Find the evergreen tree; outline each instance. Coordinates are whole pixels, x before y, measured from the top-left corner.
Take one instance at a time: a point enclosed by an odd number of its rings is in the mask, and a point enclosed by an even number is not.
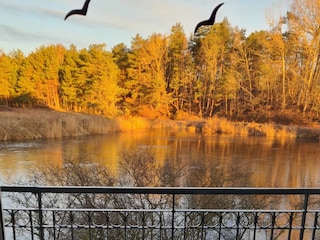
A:
[[[60,108],[60,102],[58,93],[59,81],[59,71],[63,61],[65,49],[60,45],[51,45],[46,47],[42,46],[34,52],[30,54],[22,64],[21,70],[21,74],[17,83],[17,91],[20,96],[24,98],[25,103],[30,104],[42,105],[54,108]]]
[[[196,58],[195,56],[196,61],[198,80],[200,83],[200,88],[198,88],[197,96],[197,100],[199,104],[199,115],[202,116],[211,117],[216,107],[220,105],[224,98],[222,86],[224,80],[223,76],[227,62],[227,54],[230,50],[232,46],[231,35],[231,29],[227,20],[225,19],[222,23],[216,24],[210,28],[209,32],[205,32],[205,35],[200,35],[200,41],[198,42],[199,46],[197,47]]]
[[[0,104],[2,105],[4,104],[8,106],[8,102],[10,97],[11,97],[10,90],[11,89],[13,88],[10,86],[10,81],[12,73],[10,70],[12,66],[10,57],[6,55],[3,53],[1,53],[0,58]]]
[[[193,69],[191,52],[189,50],[188,41],[185,34],[181,24],[177,24],[171,28],[171,35],[169,36],[168,53],[167,76],[166,74],[167,84],[167,89],[170,94],[172,105],[174,108],[174,112],[178,117],[180,111],[185,111],[191,114],[191,109],[193,98]]]
[[[89,81],[91,85],[92,89],[88,98],[88,104],[90,104],[88,107],[92,109],[95,113],[102,114],[109,116],[114,116],[118,114],[117,104],[120,99],[120,95],[122,94],[122,89],[118,86],[119,78],[119,69],[113,60],[111,53],[106,51],[104,43],[97,45],[92,45],[89,47],[90,61],[90,67],[87,72]]]
[[[66,50],[64,61],[59,72],[59,79],[60,83],[59,92],[60,97],[62,106],[65,110],[74,111],[79,111],[81,92],[81,79],[79,75],[78,60],[79,62],[79,54],[75,46],[71,44],[70,49]]]

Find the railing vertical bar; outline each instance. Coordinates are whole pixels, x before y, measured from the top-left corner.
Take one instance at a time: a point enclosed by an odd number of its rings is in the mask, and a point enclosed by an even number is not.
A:
[[[12,210],[11,215],[12,222],[11,220],[12,224],[12,229],[13,235],[12,235],[14,240],[18,239],[17,238],[16,233],[16,222],[15,217],[16,219],[15,214],[16,211]]]
[[[124,225],[125,223],[124,229],[124,233],[125,237],[124,240],[128,239],[127,238],[127,214],[129,213],[125,212],[124,213],[123,217],[124,215]]]
[[[109,237],[109,235],[111,224],[109,218],[109,212],[106,212],[106,216],[105,214],[106,218],[106,239],[110,238]]]
[[[15,221],[15,212],[17,212],[13,210],[11,214],[13,215],[11,215],[12,221],[12,225],[13,235],[13,239],[16,240],[16,236],[15,225],[16,224]]]
[[[74,240],[74,235],[73,222],[74,224],[73,217],[73,213],[74,212],[70,211],[70,221],[71,235],[71,239]]]
[[[203,211],[201,218],[201,239],[204,239],[204,230],[205,218],[205,214]]]
[[[187,213],[185,210],[184,215],[184,238],[182,239],[187,239],[186,236],[187,221]]]
[[[2,203],[1,198],[2,200],[1,191],[1,186],[0,189],[0,240],[5,240],[4,224],[3,220],[3,216]]]
[[[289,229],[288,236],[288,240],[292,239],[291,238],[292,231],[293,217],[294,213],[291,213],[290,216]]]
[[[174,238],[174,228],[175,218],[174,220],[175,216],[175,195],[173,192],[172,197],[172,218],[171,229],[172,227],[171,232],[171,237],[172,237],[171,239],[173,240]]]
[[[258,214],[256,211],[254,218],[254,228],[253,239],[256,239],[257,229],[258,215]]]
[[[240,239],[240,212],[237,213],[236,224],[237,225],[236,232],[236,239]]]
[[[160,227],[159,225],[160,233],[160,239],[162,239],[163,227],[162,229],[163,223],[163,221],[165,217],[165,214],[161,213],[160,214],[160,223],[159,221]]]
[[[89,211],[88,216],[89,228],[88,232],[89,230],[89,239],[93,239],[91,238],[92,232],[91,234],[92,221],[91,214]]]
[[[145,219],[145,212],[142,212],[142,239],[144,240],[145,238],[145,228],[146,224]],[[160,217],[161,219],[161,216]]]
[[[221,213],[219,213],[219,240],[221,240],[222,235],[221,237],[222,233],[220,232],[222,231],[222,227],[223,221],[222,222],[223,218],[223,214]]]
[[[57,238],[56,234],[57,236],[56,229],[56,222],[55,211],[52,211],[52,215],[53,213],[52,218],[53,232],[53,236],[54,240],[58,239]]]
[[[317,239],[315,238],[316,234],[317,226],[318,216],[318,212],[317,212],[313,215],[315,215],[314,218],[314,222],[312,235],[312,239]]]
[[[303,212],[302,217],[301,223],[300,238],[298,239],[303,240],[304,236],[304,235],[306,220],[307,213],[308,207],[309,194],[307,192],[304,196]]]
[[[33,222],[32,215],[32,211],[29,211],[29,216],[30,226],[31,230],[30,228],[31,234],[31,240],[34,240],[34,231]]]
[[[271,229],[270,240],[273,240],[274,238],[274,232],[275,224],[276,214],[274,211],[272,214],[272,225]]]
[[[39,236],[40,240],[44,240],[44,236],[43,221],[42,203],[42,195],[41,191],[37,191],[38,201],[38,206],[39,222]]]

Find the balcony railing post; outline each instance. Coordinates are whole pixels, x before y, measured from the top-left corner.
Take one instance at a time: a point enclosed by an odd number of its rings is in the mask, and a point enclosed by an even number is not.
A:
[[[37,192],[38,202],[38,206],[39,222],[39,236],[40,240],[44,240],[44,236],[43,221],[42,203],[42,195],[41,191],[39,191]]]
[[[303,212],[301,222],[301,223],[300,240],[303,240],[304,239],[304,235],[306,220],[307,215],[308,207],[309,194],[307,192],[304,196]]]
[[[5,239],[4,228],[3,218],[2,207],[2,201],[1,190],[1,186],[0,188],[0,240],[4,240]]]
[[[175,194],[172,194],[172,219],[171,234],[171,239],[173,240],[174,238],[174,230],[175,218],[174,220],[175,216]]]

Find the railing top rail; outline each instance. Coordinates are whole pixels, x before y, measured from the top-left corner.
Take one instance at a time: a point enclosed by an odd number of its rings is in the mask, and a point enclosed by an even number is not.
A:
[[[165,212],[172,212],[172,208],[161,209],[159,208],[152,208],[148,209],[144,208],[105,208],[98,208],[42,208],[42,211],[61,212],[88,212],[86,213],[92,212],[96,213],[101,212],[103,213],[108,212],[133,212],[138,213],[140,212],[147,213],[158,212],[156,213]],[[283,213],[303,213],[304,210],[280,209],[200,209],[202,208],[194,209],[185,208],[183,209],[175,209],[175,212],[179,212],[186,213],[184,212],[193,213],[191,212],[200,213],[244,213],[276,213],[274,212]],[[38,211],[38,208],[20,207],[16,208],[6,208],[3,210],[10,211]],[[319,210],[308,210],[308,212],[313,213],[319,212]]]
[[[109,194],[113,193],[124,194],[177,194],[186,195],[190,194],[194,195],[211,194],[223,194],[246,195],[314,195],[320,195],[320,188],[213,188],[191,187],[111,187],[89,186],[0,186],[0,190],[3,192],[19,192],[42,193],[82,193]]]

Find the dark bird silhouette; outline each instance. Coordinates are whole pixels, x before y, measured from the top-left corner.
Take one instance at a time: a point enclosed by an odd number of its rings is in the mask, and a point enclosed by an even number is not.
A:
[[[207,20],[202,21],[197,24],[195,30],[194,29],[194,33],[195,35],[197,31],[201,26],[208,25],[213,25],[215,21],[216,14],[218,10],[224,3],[222,3],[220,4],[214,8],[214,9],[209,19]]]
[[[72,10],[69,12],[67,14],[64,19],[65,20],[70,16],[75,14],[84,15],[84,17],[87,13],[88,7],[91,0],[86,0],[82,8],[83,9],[78,9]]]

